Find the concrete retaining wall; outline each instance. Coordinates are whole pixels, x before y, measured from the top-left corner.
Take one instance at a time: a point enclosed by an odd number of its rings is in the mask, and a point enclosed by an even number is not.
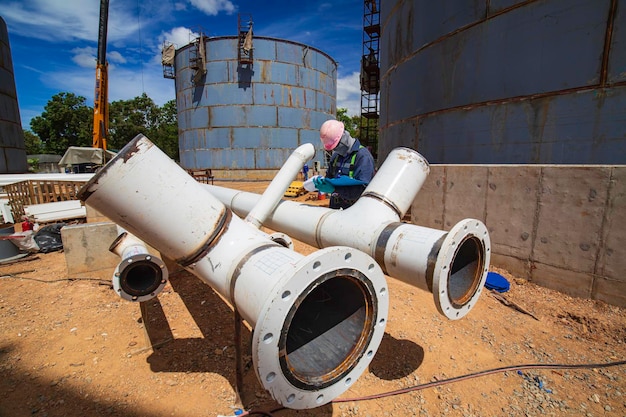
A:
[[[492,242],[492,264],[538,284],[573,296],[600,300],[618,306],[626,307],[626,166],[492,165],[431,165],[431,174],[411,207],[412,222],[423,226],[448,230],[461,219],[470,217],[482,220],[488,227]]]

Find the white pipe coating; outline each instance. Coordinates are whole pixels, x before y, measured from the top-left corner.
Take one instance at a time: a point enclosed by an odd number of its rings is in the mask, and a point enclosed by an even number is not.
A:
[[[262,384],[278,402],[290,408],[300,409],[317,407],[331,401],[350,387],[368,366],[383,337],[388,311],[388,302],[386,282],[380,266],[368,255],[352,248],[335,246],[322,249],[305,257],[272,241],[268,235],[236,216],[143,135],[139,135],[130,142],[79,191],[79,198],[157,250],[173,259],[205,282],[232,304],[246,321],[253,327],[252,348],[255,370]]]
[[[488,231],[483,223],[474,219],[465,219],[456,224],[449,232],[403,223],[401,219],[409,208],[427,177],[429,170],[428,162],[416,151],[406,148],[396,148],[388,156],[358,201],[346,210],[335,210],[283,200],[263,225],[273,230],[279,231],[310,245],[320,248],[336,245],[353,247],[367,253],[377,261],[385,273],[392,277],[433,293],[435,305],[444,316],[453,320],[462,318],[473,308],[482,291],[487,275],[490,258],[490,241]],[[214,195],[239,215],[249,212],[259,198],[257,194],[243,192],[215,186],[204,186]]]
[[[118,226],[118,236],[111,245],[109,250],[120,257],[121,261],[115,268],[112,279],[114,291],[124,299],[131,301],[141,302],[149,300],[157,296],[163,289],[167,283],[168,277],[168,271],[164,262],[156,256],[151,255],[144,242]]]
[[[270,183],[261,198],[245,218],[245,221],[253,224],[256,228],[260,228],[267,218],[274,210],[289,187],[306,162],[314,156],[315,152],[314,146],[309,142],[297,148],[290,156]]]

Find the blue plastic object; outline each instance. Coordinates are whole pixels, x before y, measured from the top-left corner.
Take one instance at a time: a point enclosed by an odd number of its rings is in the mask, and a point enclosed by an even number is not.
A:
[[[334,192],[335,188],[326,178],[322,177],[318,177],[313,179],[313,182],[315,186],[320,192],[327,193],[329,194]]]
[[[351,178],[348,176],[343,175],[337,178],[329,179],[325,180],[334,186],[348,186],[361,185],[365,184],[365,182]]]
[[[506,278],[499,274],[494,272],[488,272],[487,277],[485,284],[485,287],[491,290],[493,290],[501,293],[506,292],[510,289],[510,283]]]

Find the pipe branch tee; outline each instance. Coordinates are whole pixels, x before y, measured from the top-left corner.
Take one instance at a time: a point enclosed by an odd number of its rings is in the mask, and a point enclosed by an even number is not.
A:
[[[351,247],[369,254],[381,267],[385,274],[433,294],[433,300],[439,312],[449,319],[454,320],[464,317],[476,304],[482,292],[490,263],[491,244],[487,228],[479,219],[463,219],[447,231],[401,222],[429,174],[429,163],[417,152],[408,148],[396,148],[391,152],[357,202],[346,210],[337,210],[282,200],[263,224],[269,228],[286,234],[293,238],[319,248],[337,245]],[[238,215],[244,216],[252,209],[260,197],[259,195],[215,186],[204,186]]]
[[[278,244],[265,233],[235,215],[143,135],[139,135],[129,143],[80,190],[79,198],[149,245],[175,261],[209,285],[233,306],[253,328],[252,351],[254,367],[260,382],[276,401],[289,408],[302,409],[318,407],[331,401],[349,388],[369,365],[382,339],[388,315],[388,298],[387,285],[382,270],[372,257],[356,249],[344,246],[332,246],[304,256]]]

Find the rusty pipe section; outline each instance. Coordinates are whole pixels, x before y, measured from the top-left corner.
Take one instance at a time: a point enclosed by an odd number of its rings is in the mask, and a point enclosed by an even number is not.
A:
[[[319,248],[335,245],[342,245],[361,250],[374,258],[387,275],[432,293],[437,310],[450,320],[463,318],[476,303],[483,289],[490,263],[490,238],[486,227],[481,221],[473,219],[460,220],[449,232],[401,222],[427,177],[429,170],[428,162],[416,151],[406,148],[396,148],[390,153],[361,197],[353,206],[345,210],[335,210],[287,201],[282,201],[264,223],[268,228],[282,232],[298,240]],[[243,192],[215,186],[205,186],[213,194],[239,215],[249,212],[259,198],[257,194]]]
[[[327,247],[307,256],[301,255],[275,242],[264,232],[238,217],[143,135],[139,135],[131,141],[79,191],[79,198],[164,255],[174,260],[209,285],[233,306],[254,329],[252,336],[252,354],[254,367],[260,382],[281,405],[296,409],[312,408],[328,403],[349,388],[369,365],[383,337],[388,311],[388,297],[386,281],[380,266],[368,255],[352,248],[340,246]]]
[[[150,254],[145,243],[136,237],[118,226],[118,236],[111,245],[109,250],[120,257],[121,261],[115,268],[112,279],[114,291],[124,299],[131,301],[141,302],[149,300],[157,296],[163,289],[167,283],[169,274],[165,263],[159,258]]]

